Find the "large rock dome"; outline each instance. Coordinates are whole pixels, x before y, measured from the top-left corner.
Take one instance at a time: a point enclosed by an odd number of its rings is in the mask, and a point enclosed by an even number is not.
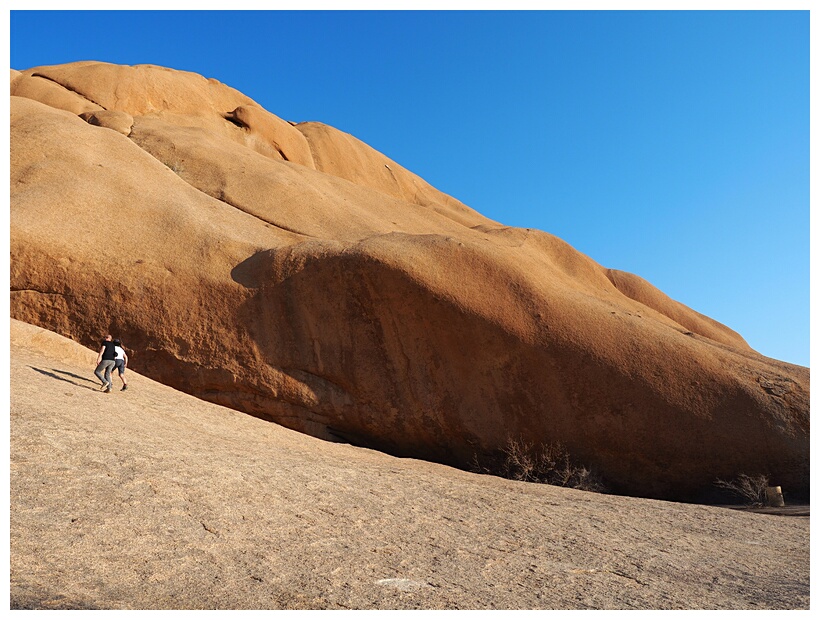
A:
[[[11,317],[58,332],[94,349],[105,332],[121,336],[137,371],[189,393],[319,437],[464,467],[503,448],[509,439],[535,445],[561,442],[577,460],[598,470],[614,492],[686,500],[703,495],[716,479],[763,473],[792,493],[809,494],[809,370],[759,355],[734,331],[669,298],[640,277],[602,266],[547,232],[503,226],[479,214],[350,135],[317,122],[295,124],[279,118],[243,94],[210,78],[160,67],[86,62],[11,71],[10,250]]]

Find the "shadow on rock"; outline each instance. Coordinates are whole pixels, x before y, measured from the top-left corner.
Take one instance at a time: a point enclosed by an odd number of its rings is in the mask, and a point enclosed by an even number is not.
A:
[[[56,369],[52,369],[49,371],[31,366],[28,366],[33,370],[39,373],[61,381],[64,381],[83,388],[94,390],[94,388],[72,380],[60,375],[65,375],[97,386],[97,382],[87,378],[69,372]]]

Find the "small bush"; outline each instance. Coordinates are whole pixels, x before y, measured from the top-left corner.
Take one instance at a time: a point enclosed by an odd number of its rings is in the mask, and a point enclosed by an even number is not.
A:
[[[477,458],[475,470],[515,480],[547,484],[595,492],[605,492],[605,487],[600,478],[589,468],[575,464],[566,448],[560,443],[543,444],[538,448],[523,441],[517,441],[510,438],[492,467],[478,467]]]
[[[162,163],[176,174],[180,176],[184,175],[185,169],[181,161],[179,160],[168,161],[162,160]]]
[[[744,501],[747,505],[756,507],[765,506],[767,502],[766,495],[766,490],[769,485],[769,477],[766,475],[759,475],[752,477],[741,473],[738,477],[730,481],[718,479],[713,483],[719,488],[727,490]]]

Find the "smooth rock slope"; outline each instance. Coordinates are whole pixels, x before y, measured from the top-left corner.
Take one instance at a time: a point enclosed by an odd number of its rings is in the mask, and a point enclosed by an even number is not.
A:
[[[400,459],[367,449],[324,441],[191,397],[131,371],[128,392],[101,393],[92,374],[96,354],[61,336],[12,319],[10,357],[10,608],[20,609],[809,609],[809,518],[765,515],[713,507],[597,494],[478,475],[414,459]]]
[[[137,371],[182,391],[319,437],[463,467],[496,454],[510,439],[542,444],[562,442],[578,462],[595,468],[615,492],[659,498],[697,499],[712,490],[714,479],[764,473],[790,493],[809,495],[809,370],[760,356],[734,331],[672,300],[638,276],[603,267],[545,231],[505,227],[480,215],[348,134],[317,122],[294,124],[278,118],[238,91],[199,75],[147,65],[131,67],[87,62],[11,72],[11,315],[93,347],[108,331],[122,337]]]

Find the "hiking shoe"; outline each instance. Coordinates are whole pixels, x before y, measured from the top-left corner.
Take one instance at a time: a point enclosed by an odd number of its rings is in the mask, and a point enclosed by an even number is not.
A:
[[[126,390],[128,386],[127,385],[123,385],[123,388],[122,386],[121,391],[125,391]]]
[[[110,393],[111,391],[111,387],[109,386],[107,386],[104,391],[104,393]]]

